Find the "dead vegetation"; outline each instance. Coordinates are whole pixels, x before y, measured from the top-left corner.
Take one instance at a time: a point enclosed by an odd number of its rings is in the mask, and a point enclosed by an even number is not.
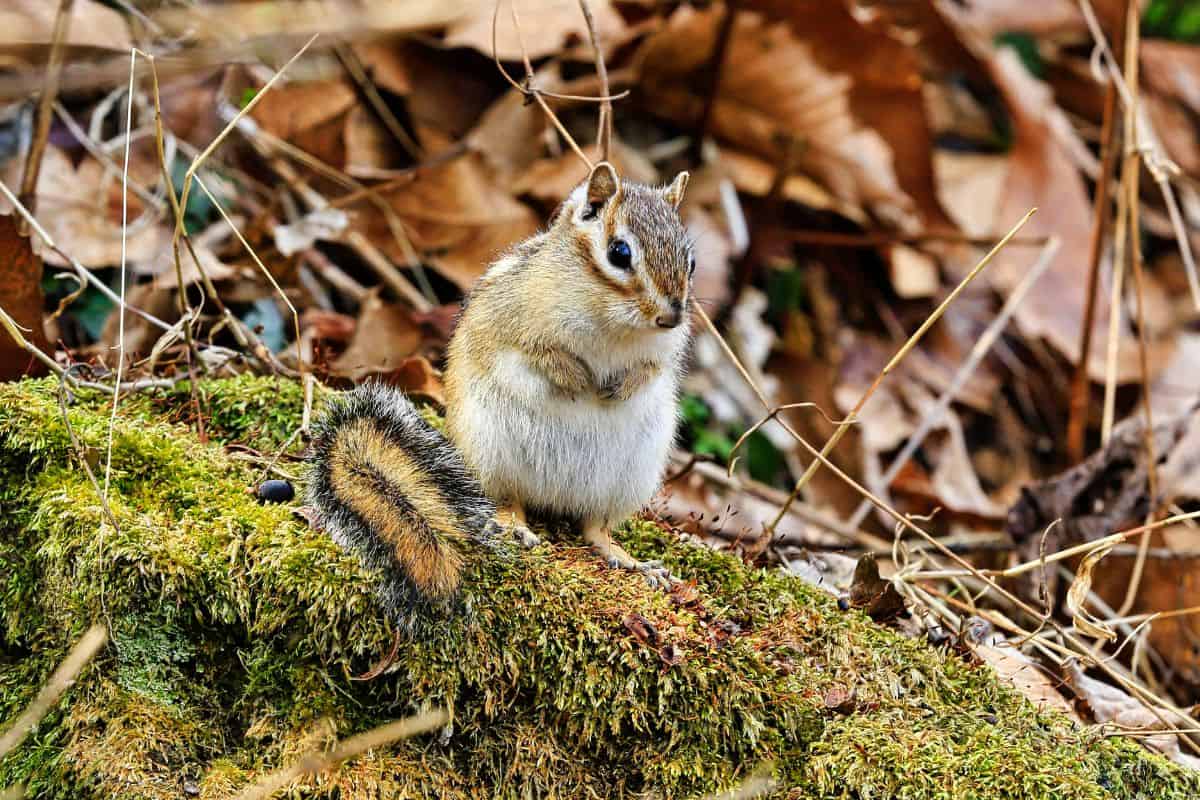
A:
[[[685,220],[698,243],[696,339],[675,472],[650,514],[758,566],[778,566],[819,583],[880,622],[973,652],[1035,701],[1074,711],[1097,734],[1126,734],[1190,767],[1200,751],[1192,705],[1200,694],[1197,418],[1200,286],[1195,265],[1200,64],[1189,2],[1116,3],[1112,0],[976,3],[787,2],[645,3],[634,0],[358,3],[330,1],[240,3],[21,0],[0,14],[0,209],[0,377],[55,373],[65,388],[109,393],[110,435],[102,445],[75,442],[74,457],[104,508],[113,490],[113,434],[123,405],[152,390],[168,392],[170,416],[208,439],[217,401],[205,382],[245,372],[334,387],[377,375],[436,405],[442,400],[438,367],[460,298],[497,253],[533,232],[591,163],[606,157],[639,181],[692,170]],[[247,419],[240,456],[294,480],[311,404],[266,448]],[[32,646],[11,628],[0,642],[0,671]],[[109,509],[97,537],[120,537]]]

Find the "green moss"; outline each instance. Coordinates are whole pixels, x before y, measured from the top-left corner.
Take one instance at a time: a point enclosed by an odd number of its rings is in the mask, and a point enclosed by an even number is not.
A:
[[[295,386],[278,380],[241,378],[203,386],[207,445],[183,427],[191,400],[186,390],[139,396],[125,403],[115,426],[109,504],[118,528],[108,524],[91,482],[75,462],[52,382],[0,385],[0,712],[9,716],[26,701],[90,620],[108,619],[113,641],[26,745],[0,763],[0,786],[23,780],[37,797],[179,797],[183,781],[194,782],[203,797],[225,797],[261,775],[328,741],[433,705],[451,707],[455,721],[446,734],[407,741],[295,786],[295,797],[689,796],[728,786],[770,761],[793,798],[1194,797],[1200,781],[1152,755],[1035,709],[983,668],[904,639],[787,576],[748,568],[732,557],[687,544],[652,522],[630,522],[620,538],[637,555],[660,557],[697,587],[686,603],[648,588],[638,576],[608,571],[570,535],[530,552],[480,560],[469,567],[465,613],[401,649],[394,666],[374,681],[354,681],[391,649],[393,635],[371,596],[372,576],[324,535],[308,529],[292,507],[258,504],[248,492],[262,467],[232,458],[219,443],[238,442],[269,456],[298,429],[303,399]],[[101,477],[108,425],[107,398],[84,393],[69,410],[72,428]],[[850,714],[825,707],[831,690],[855,693]]]

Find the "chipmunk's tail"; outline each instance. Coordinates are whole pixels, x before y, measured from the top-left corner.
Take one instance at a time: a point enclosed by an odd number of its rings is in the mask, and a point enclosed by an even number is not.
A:
[[[495,538],[491,521],[496,511],[454,446],[425,420],[402,392],[378,383],[367,383],[332,401],[315,427],[307,501],[315,509],[319,524],[340,544],[354,549],[366,565],[382,574],[378,595],[386,611],[402,624],[410,624],[416,614],[433,606],[449,606],[459,589],[466,560]]]

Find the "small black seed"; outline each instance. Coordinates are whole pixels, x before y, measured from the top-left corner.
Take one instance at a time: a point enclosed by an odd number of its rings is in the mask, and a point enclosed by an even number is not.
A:
[[[838,606],[839,610],[844,611],[848,611],[850,607],[849,600],[845,597],[838,597]]]
[[[290,481],[273,479],[262,482],[257,488],[257,495],[258,499],[265,502],[280,503],[291,501],[295,495],[294,489]]]

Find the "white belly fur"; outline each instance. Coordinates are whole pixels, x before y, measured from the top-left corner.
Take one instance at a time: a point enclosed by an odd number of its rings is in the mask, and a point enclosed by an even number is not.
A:
[[[466,388],[456,414],[462,432],[477,444],[472,449],[479,462],[474,465],[486,492],[499,502],[514,501],[526,506],[616,524],[651,500],[659,485],[676,429],[676,374],[666,370],[628,401],[602,401],[597,398],[569,400],[559,395],[542,375],[529,368],[519,353],[509,351],[499,355],[489,380]]]

